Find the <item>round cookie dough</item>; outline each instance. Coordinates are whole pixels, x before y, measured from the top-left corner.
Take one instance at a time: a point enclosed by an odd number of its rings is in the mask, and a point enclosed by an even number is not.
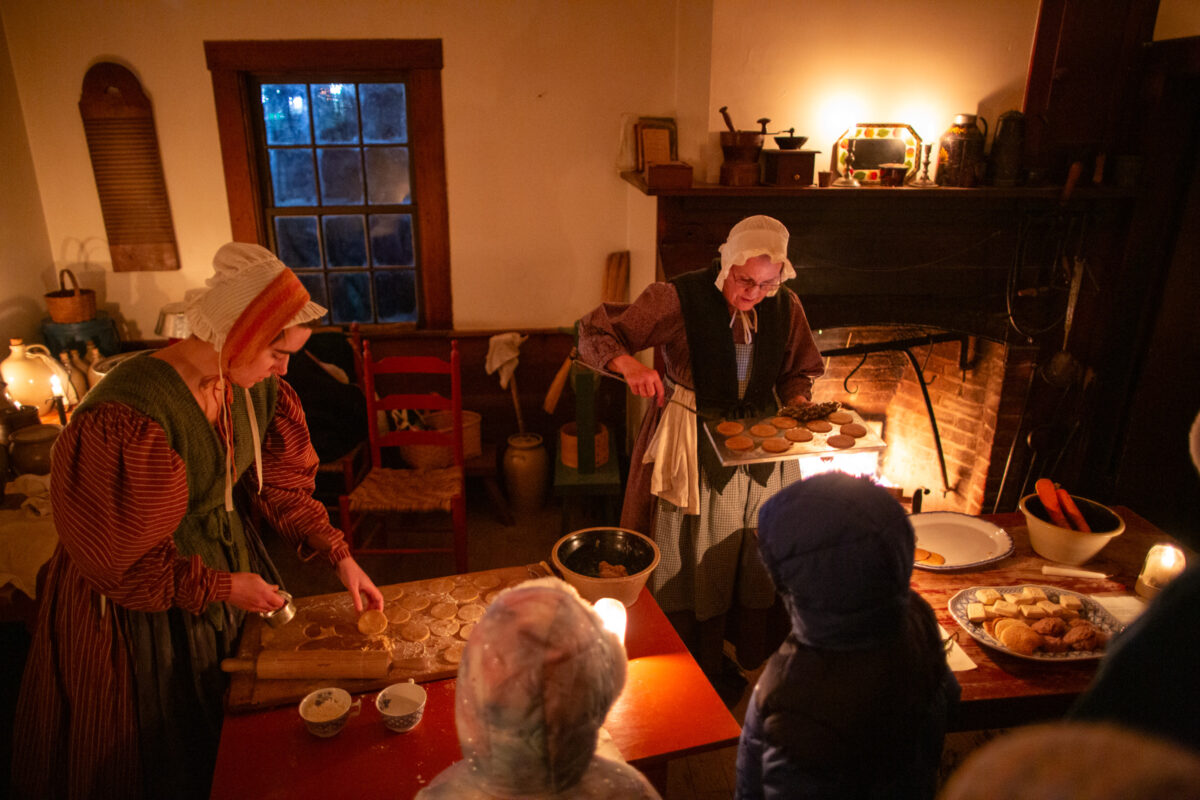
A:
[[[376,609],[368,609],[361,614],[358,619],[357,624],[358,631],[365,635],[377,635],[383,633],[387,628],[389,620],[383,611]]]
[[[781,453],[787,451],[793,444],[786,439],[781,437],[765,438],[761,444],[764,451],[771,453]]]
[[[768,437],[773,436],[777,433],[777,429],[773,426],[765,423],[761,423],[755,425],[750,428],[750,433],[755,436],[760,437]]]
[[[466,623],[461,625],[458,631],[458,636],[465,641],[469,638],[475,626],[475,623]]]
[[[439,578],[429,582],[428,586],[430,592],[437,594],[442,594],[449,593],[454,587],[454,581],[448,578]]]
[[[830,446],[840,449],[845,449],[854,447],[856,441],[854,437],[842,434],[836,434],[828,437],[826,441]]]
[[[937,566],[944,565],[946,559],[940,554],[935,552],[927,551],[926,557],[918,562],[931,566]]]
[[[465,642],[455,642],[445,649],[441,654],[442,658],[449,663],[454,664],[460,663],[465,647]]]
[[[413,612],[399,605],[392,605],[387,607],[386,612],[389,622],[395,624],[402,624],[408,622],[411,618]]]
[[[740,423],[731,421],[723,421],[716,426],[716,431],[720,434],[726,436],[733,436],[741,433],[744,429],[744,425]]]
[[[473,584],[481,590],[485,590],[497,586],[500,582],[500,578],[494,574],[490,573],[480,573],[472,578]]]
[[[822,419],[818,419],[804,423],[809,430],[820,433],[832,431],[832,425],[827,421]]]
[[[840,427],[840,433],[842,434],[851,436],[855,438],[860,438],[866,436],[867,432],[867,428],[865,426],[858,423],[848,423]]]
[[[914,562],[921,562],[928,558],[931,552],[922,548],[916,547],[914,550]]]
[[[465,622],[476,622],[484,615],[485,611],[483,606],[476,604],[468,604],[461,607],[458,611],[458,617]]]
[[[420,611],[426,608],[430,605],[431,601],[428,596],[421,594],[406,594],[400,601],[400,606],[413,612]]]
[[[785,430],[794,428],[799,424],[798,421],[791,417],[785,416],[778,416],[771,419],[770,424],[781,430]]]
[[[421,642],[428,638],[430,634],[430,629],[425,623],[414,620],[403,625],[400,630],[401,638],[407,641],[414,642]]]
[[[848,412],[839,410],[830,413],[827,418],[830,423],[840,425],[853,422],[853,415]]]
[[[459,603],[467,602],[476,599],[479,595],[479,590],[474,586],[467,583],[457,587],[450,592],[451,597]]]
[[[750,437],[742,435],[736,435],[725,440],[725,445],[729,450],[736,451],[743,451],[751,449],[754,445],[753,441]]]
[[[457,604],[449,602],[440,602],[433,605],[429,612],[430,616],[436,619],[441,620],[452,618],[457,612]]]
[[[455,619],[436,619],[429,624],[430,633],[436,636],[453,636],[459,629],[460,625]]]
[[[813,433],[805,427],[795,427],[784,432],[785,438],[793,442],[807,442],[813,440]]]

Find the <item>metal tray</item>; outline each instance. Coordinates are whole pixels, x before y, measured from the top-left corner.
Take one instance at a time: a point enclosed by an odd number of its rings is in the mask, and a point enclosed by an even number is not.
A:
[[[760,448],[764,437],[757,437],[750,433],[750,427],[763,422],[768,424],[775,415],[731,420],[717,419],[703,421],[703,428],[718,456],[722,466],[738,466],[782,461],[811,456],[827,456],[882,451],[887,448],[885,443],[863,420],[858,413],[848,408],[842,410],[852,414],[853,422],[867,426],[867,435],[856,440],[855,446],[850,448],[836,448],[825,443],[828,437],[837,433],[841,426],[835,424],[832,430],[826,433],[813,432],[813,439],[807,442],[792,442],[789,449],[780,453],[769,453]],[[716,425],[726,421],[741,422],[745,428],[742,433],[754,440],[754,447],[744,451],[730,451],[724,444],[727,437],[715,431]]]

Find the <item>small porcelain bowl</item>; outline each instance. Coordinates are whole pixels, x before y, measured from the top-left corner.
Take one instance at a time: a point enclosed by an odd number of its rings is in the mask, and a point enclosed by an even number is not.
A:
[[[348,692],[340,688],[328,687],[312,691],[299,703],[299,713],[310,733],[318,737],[327,738],[337,735],[352,716],[356,716],[361,711],[361,699],[353,700]]]
[[[409,682],[393,684],[380,691],[376,698],[375,704],[386,727],[391,731],[402,733],[412,730],[422,719],[427,697],[425,689],[410,679]]]

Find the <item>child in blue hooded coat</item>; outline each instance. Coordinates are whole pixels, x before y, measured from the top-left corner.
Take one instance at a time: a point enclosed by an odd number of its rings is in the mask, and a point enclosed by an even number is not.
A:
[[[737,758],[737,798],[933,798],[936,792],[938,768],[948,714],[958,701],[961,689],[947,665],[935,615],[926,601],[910,588],[915,535],[903,509],[887,491],[871,482],[841,473],[826,473],[789,486],[770,499],[759,512],[759,549],[791,619],[792,631],[769,661],[755,688],[747,710]]]

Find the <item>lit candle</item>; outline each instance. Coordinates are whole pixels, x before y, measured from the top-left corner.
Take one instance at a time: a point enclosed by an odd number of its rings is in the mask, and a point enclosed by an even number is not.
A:
[[[1142,570],[1135,585],[1136,592],[1143,597],[1152,598],[1168,583],[1184,571],[1186,564],[1185,556],[1179,548],[1165,544],[1156,544],[1149,550]]]
[[[50,379],[51,387],[54,398],[54,403],[61,425],[65,426],[67,422],[63,394],[63,388],[60,379],[57,374],[53,374]]]
[[[615,634],[624,643],[627,620],[627,612],[623,603],[613,598],[600,598],[594,604],[594,608],[600,617],[605,629]]]

